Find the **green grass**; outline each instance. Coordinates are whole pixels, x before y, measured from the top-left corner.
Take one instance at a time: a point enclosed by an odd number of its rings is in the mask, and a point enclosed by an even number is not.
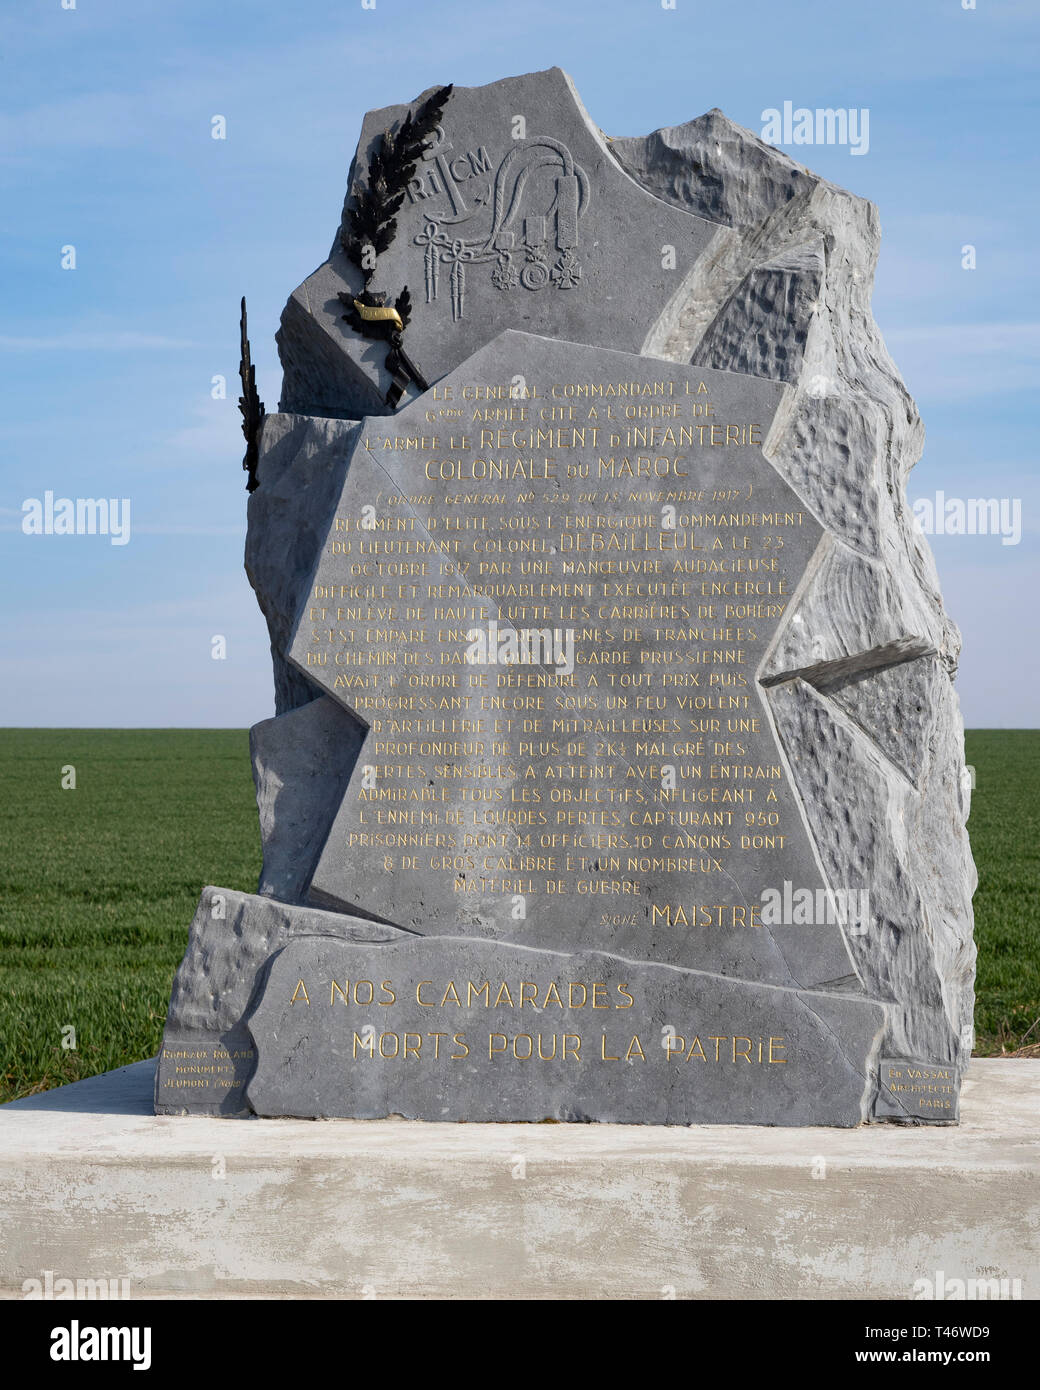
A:
[[[1040,731],[977,730],[966,734],[966,762],[975,767],[976,781],[968,827],[980,882],[974,901],[978,955],[976,990],[976,1054],[995,1055],[1016,1049],[1031,1028],[1027,1043],[1040,1043],[1040,891]]]
[[[246,731],[7,730],[0,732],[0,851],[3,867],[0,895],[0,1102],[154,1055],[159,1043],[173,975],[185,949],[188,927],[202,886],[209,882],[255,892],[260,864],[259,837]],[[61,789],[62,767],[75,767],[75,790]],[[63,1027],[75,1027],[75,1051],[62,1048]]]
[[[260,865],[259,837],[245,731],[113,731],[10,730],[0,732],[0,843],[4,869],[0,900],[0,1101],[41,1090],[153,1055],[158,1047],[173,975],[182,955],[200,888],[208,882],[254,892]],[[970,828],[980,879],[975,905],[979,948],[977,1026],[979,1054],[1013,1050],[1040,1014],[1040,732],[977,731],[967,736],[967,761],[977,769]],[[77,772],[75,790],[61,789],[62,767],[72,764]],[[62,1048],[62,1030],[69,1024],[76,1030],[76,1049]],[[1040,1041],[1040,1024],[1028,1040]]]

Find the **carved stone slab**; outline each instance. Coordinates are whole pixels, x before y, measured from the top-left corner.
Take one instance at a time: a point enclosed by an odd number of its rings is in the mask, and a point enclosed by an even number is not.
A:
[[[507,327],[639,353],[671,325],[700,256],[728,230],[656,199],[626,173],[583,108],[570,79],[555,68],[474,88],[455,88],[399,213],[393,245],[380,254],[370,290],[387,292],[390,304],[407,285],[415,309],[404,339],[407,351],[431,384]],[[285,310],[279,341],[285,376],[282,409],[322,415],[383,414],[391,378],[385,368],[386,345],[357,335],[343,320],[339,292],[363,290],[362,275],[336,244],[328,260],[295,291]],[[367,114],[352,177],[364,182],[374,144],[408,112],[403,104]]]
[[[155,1076],[155,1110],[157,1114],[243,1115],[249,1113],[244,1090],[255,1064],[255,1051],[244,1021],[271,956],[292,937],[312,933],[367,942],[388,941],[402,935],[392,928],[344,915],[285,905],[267,898],[224,888],[204,888],[191,927],[187,950],[175,977]]]
[[[600,949],[792,986],[820,986],[855,977],[839,918],[820,898],[825,888],[756,677],[822,534],[820,526],[767,460],[762,448],[786,389],[778,383],[506,332],[393,419],[364,422],[290,651],[290,661],[371,727],[339,813],[311,880],[310,900],[368,914],[423,934],[470,934],[560,950]],[[813,914],[763,911],[763,893],[783,895],[785,886],[815,895]]]
[[[293,941],[274,958],[262,996],[248,1023],[259,1055],[247,1098],[259,1115],[376,1118],[394,1114],[431,1121],[593,1121],[666,1124],[725,1123],[852,1126],[866,1117],[884,1020],[883,1005],[845,995],[799,992],[595,954],[572,956],[462,938],[406,939],[383,946],[361,946],[316,936]]]

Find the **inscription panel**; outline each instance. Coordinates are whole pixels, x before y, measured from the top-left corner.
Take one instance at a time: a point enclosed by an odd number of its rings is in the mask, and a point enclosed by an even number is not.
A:
[[[311,881],[312,901],[339,904],[421,932],[475,935],[558,949],[597,949],[792,985],[820,985],[853,975],[841,923],[856,927],[857,901],[827,894],[756,677],[822,534],[819,524],[768,462],[762,448],[786,390],[778,383],[511,333],[504,334],[396,417],[365,421],[291,650],[292,661],[370,726],[345,799]]]
[[[246,1111],[245,1088],[255,1066],[256,1054],[251,1037],[242,1025],[230,1032],[217,1043],[212,1037],[166,1032],[157,1059],[156,1104],[165,1114],[181,1110],[189,1113],[238,1114]]]
[[[558,1120],[653,1123],[857,1124],[871,1090],[870,1061],[884,1025],[882,1005],[846,995],[812,994],[588,953],[570,956],[498,943],[443,937],[367,947],[311,936],[295,940],[274,958],[264,993],[249,1023],[258,1049],[257,1069],[247,1091],[257,1114],[375,1118],[393,1114],[433,1121]]]
[[[880,1088],[874,1109],[875,1118],[925,1119],[930,1122],[959,1120],[960,1071],[954,1064],[933,1064],[903,1059],[882,1059],[879,1065]]]

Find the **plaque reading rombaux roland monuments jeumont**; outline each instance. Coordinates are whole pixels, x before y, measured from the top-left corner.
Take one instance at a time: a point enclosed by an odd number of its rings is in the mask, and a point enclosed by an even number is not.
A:
[[[969,1043],[973,954],[961,727],[952,685],[958,637],[942,611],[930,557],[905,508],[905,476],[920,452],[921,426],[868,312],[878,227],[871,206],[814,176],[716,113],[640,140],[609,140],[589,121],[565,76],[556,69],[466,91],[441,88],[367,119],[333,255],[290,299],[279,340],[286,372],[282,413],[264,416],[244,371],[252,488],[246,565],[271,629],[278,712],[251,735],[265,864],[257,896],[206,888],[174,990],[155,1088],[158,1111],[437,1120],[570,1120],[853,1125],[867,1119],[952,1122]]]

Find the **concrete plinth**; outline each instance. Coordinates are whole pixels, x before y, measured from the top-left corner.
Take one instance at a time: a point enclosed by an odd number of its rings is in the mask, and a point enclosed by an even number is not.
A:
[[[433,1124],[403,1121],[226,1120],[152,1115],[153,1062],[146,1062],[0,1107],[0,1293],[20,1298],[27,1279],[129,1279],[130,1296],[287,1296],[520,1298],[913,1298],[916,1280],[1019,1279],[1023,1299],[1040,1295],[1040,1061],[976,1060],[964,1081],[960,1127],[865,1126],[854,1130],[581,1125]]]

